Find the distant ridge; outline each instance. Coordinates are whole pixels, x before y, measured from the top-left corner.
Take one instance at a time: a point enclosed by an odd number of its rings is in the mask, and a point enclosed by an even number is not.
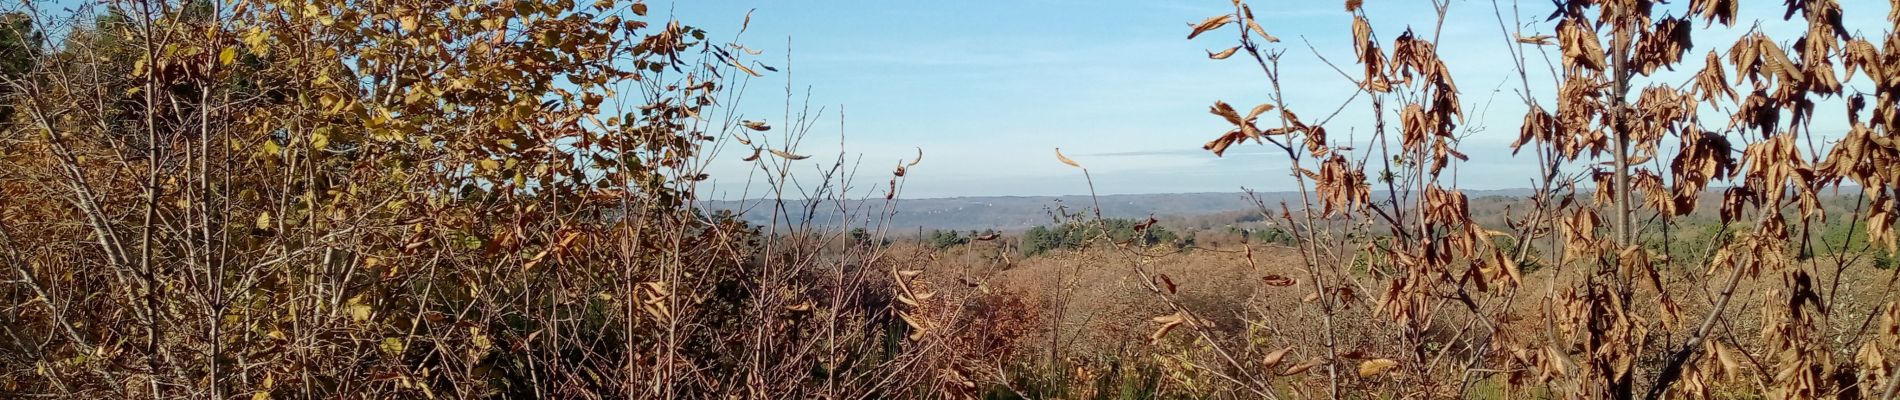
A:
[[[897,213],[891,217],[890,227],[894,232],[921,229],[1018,231],[1055,222],[1051,215],[1060,209],[1072,214],[1089,210],[1099,200],[1104,218],[1138,218],[1153,215],[1160,217],[1184,217],[1254,209],[1254,205],[1243,192],[1203,192],[1198,193],[1123,194],[1103,195],[1093,199],[1086,195],[1040,196],[984,196],[916,199],[899,199],[896,204]],[[841,224],[845,212],[853,215],[851,225],[864,225],[866,215],[875,216],[881,213],[884,201],[880,199],[845,201],[844,212],[836,202],[821,202],[813,214],[813,224]],[[703,202],[707,209],[739,212],[745,221],[765,225],[772,217],[771,203],[762,200],[730,201]],[[1496,196],[1523,196],[1531,193],[1531,189],[1503,189],[1499,190],[1466,190],[1467,195],[1473,198]],[[1275,207],[1281,201],[1298,202],[1297,192],[1255,192],[1260,199]],[[794,221],[804,219],[804,202],[787,202],[787,214]],[[1375,192],[1375,197],[1383,196],[1383,192]]]

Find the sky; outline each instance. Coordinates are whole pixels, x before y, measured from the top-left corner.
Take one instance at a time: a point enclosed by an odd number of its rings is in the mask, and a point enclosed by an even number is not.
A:
[[[924,161],[910,170],[903,197],[1086,195],[1091,189],[1080,171],[1057,162],[1055,148],[1089,168],[1097,194],[1294,190],[1286,162],[1267,146],[1247,143],[1217,157],[1200,147],[1232,127],[1206,110],[1218,99],[1244,110],[1268,101],[1272,87],[1257,65],[1243,56],[1211,61],[1206,54],[1235,45],[1234,26],[1188,41],[1189,24],[1233,10],[1227,0],[801,1],[696,0],[652,3],[654,12],[707,30],[711,39],[732,38],[750,11],[750,21],[739,41],[764,52],[755,58],[781,70],[747,82],[744,99],[731,105],[748,118],[785,126],[789,85],[793,106],[823,110],[798,153],[823,155],[807,163],[844,153],[862,169],[854,190],[882,191],[892,165],[923,150]],[[1440,51],[1460,89],[1467,120],[1462,148],[1471,158],[1458,170],[1458,186],[1473,189],[1530,188],[1536,167],[1530,154],[1513,158],[1509,148],[1525,109],[1497,15],[1513,26],[1520,16],[1527,34],[1553,34],[1555,24],[1542,21],[1553,9],[1548,1],[1503,2],[1497,12],[1490,0],[1452,0],[1441,32]],[[1340,1],[1254,1],[1264,29],[1283,40],[1268,47],[1284,51],[1282,85],[1288,107],[1310,123],[1345,108],[1325,125],[1337,141],[1361,141],[1370,136],[1372,116],[1366,96],[1352,100],[1356,87],[1319,57],[1354,72],[1349,15]],[[1372,0],[1365,7],[1377,35],[1386,42],[1408,28],[1429,36],[1438,19],[1427,1]],[[730,147],[712,156],[710,198],[757,197],[757,182],[747,190],[749,149]],[[1697,34],[1698,46],[1685,54],[1686,65],[1639,82],[1678,84],[1687,80],[1709,50],[1721,51],[1752,26],[1742,22],[1732,29],[1717,25]],[[1849,31],[1878,36],[1889,28],[1886,0],[1843,0]],[[1761,29],[1786,45],[1803,24],[1781,21],[1781,2],[1744,1],[1738,21],[1762,20]],[[1555,109],[1549,66],[1533,52],[1531,93],[1546,109]],[[1845,130],[1838,101],[1817,104],[1816,133]],[[1727,113],[1704,110],[1704,124],[1725,122]],[[1659,6],[1661,12],[1683,13],[1687,2]],[[1864,78],[1849,82],[1849,87],[1871,88]]]

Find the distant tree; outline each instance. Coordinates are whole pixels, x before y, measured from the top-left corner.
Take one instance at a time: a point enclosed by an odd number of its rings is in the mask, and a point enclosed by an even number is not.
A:
[[[961,232],[953,230],[932,230],[926,239],[929,244],[938,249],[947,249],[959,245],[965,244],[969,241],[968,237],[963,236]]]
[[[1025,232],[1022,238],[1020,247],[1024,255],[1035,255],[1044,253],[1055,248],[1060,247],[1060,240],[1054,232],[1048,228],[1043,226],[1037,226]]]
[[[0,82],[12,82],[25,76],[35,65],[34,61],[39,55],[41,36],[33,27],[30,17],[21,12],[0,14]],[[13,118],[14,108],[11,101],[0,103],[0,125],[10,124]],[[14,94],[10,85],[0,85],[0,99]]]
[[[1021,248],[1024,255],[1031,256],[1058,249],[1074,249],[1082,247],[1092,240],[1104,238],[1116,243],[1128,243],[1143,246],[1153,246],[1163,244],[1184,247],[1192,241],[1185,241],[1180,234],[1159,226],[1150,226],[1143,229],[1136,229],[1143,222],[1129,219],[1105,219],[1092,223],[1066,223],[1052,227],[1040,226],[1031,229],[1024,234]]]

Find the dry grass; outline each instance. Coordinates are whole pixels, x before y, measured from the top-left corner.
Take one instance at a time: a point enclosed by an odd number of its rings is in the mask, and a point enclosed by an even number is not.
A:
[[[1109,225],[1139,234],[1160,225],[1072,214],[1082,246],[1026,258],[1009,237],[949,247],[886,241],[906,174],[922,157],[906,154],[884,184],[864,189],[850,155],[805,154],[800,146],[824,111],[790,107],[771,121],[734,110],[750,78],[772,71],[752,49],[648,12],[646,4],[555,0],[238,1],[114,1],[57,11],[31,1],[0,10],[0,112],[0,397],[119,398],[1376,398],[1893,397],[1900,324],[1893,272],[1871,257],[1895,241],[1894,129],[1900,117],[1899,36],[1887,27],[1884,49],[1846,31],[1833,1],[1789,2],[1809,31],[1794,48],[1758,32],[1744,37],[1685,84],[1648,78],[1658,68],[1679,64],[1702,22],[1733,24],[1729,2],[1563,1],[1544,36],[1492,6],[1527,108],[1518,148],[1534,154],[1543,177],[1511,213],[1482,213],[1504,201],[1472,201],[1457,187],[1458,143],[1473,133],[1435,35],[1381,32],[1358,1],[1347,1],[1357,72],[1326,63],[1370,101],[1373,140],[1357,144],[1328,134],[1323,110],[1288,109],[1279,86],[1284,52],[1245,2],[1192,26],[1189,37],[1235,34],[1213,57],[1256,64],[1272,89],[1246,111],[1220,100],[1209,111],[1233,127],[1205,146],[1216,155],[1250,142],[1283,152],[1298,194],[1275,204],[1257,199],[1252,223],[1279,229],[1272,245],[1222,235],[1187,250],[1117,239]],[[772,221],[758,226],[702,207],[707,165],[729,147],[756,169],[736,208]],[[1817,148],[1808,117],[1815,103],[1849,95],[1850,132]],[[1547,112],[1531,90],[1531,53],[1550,47],[1556,100]],[[1721,106],[1721,133],[1691,111]],[[1057,152],[1054,161],[1074,167],[1093,185],[1086,165]],[[836,208],[838,221],[813,221],[816,207]],[[1860,195],[1822,198],[1852,182]],[[1433,0],[1441,24],[1454,2]],[[1859,72],[1875,83],[1835,78]]]

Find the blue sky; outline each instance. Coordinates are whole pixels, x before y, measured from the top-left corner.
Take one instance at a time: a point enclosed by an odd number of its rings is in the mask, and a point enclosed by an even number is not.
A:
[[[859,189],[880,190],[892,164],[922,148],[926,159],[911,172],[904,197],[1081,194],[1089,189],[1080,172],[1056,162],[1054,147],[1089,167],[1101,194],[1292,189],[1285,162],[1258,145],[1243,145],[1219,159],[1199,147],[1229,127],[1205,110],[1217,99],[1244,109],[1268,100],[1270,85],[1250,59],[1209,60],[1206,51],[1232,46],[1232,28],[1187,41],[1188,23],[1232,10],[1226,0],[1087,1],[1071,0],[970,1],[758,1],[698,0],[653,4],[654,11],[707,29],[713,38],[729,38],[752,9],[750,27],[740,41],[765,52],[758,59],[785,68],[789,40],[792,67],[752,80],[738,111],[783,126],[788,78],[798,98],[826,111],[799,152],[827,156],[839,152],[838,110],[844,109],[843,151],[863,160]],[[1472,158],[1459,172],[1459,185],[1474,189],[1527,188],[1536,168],[1530,159],[1513,159],[1508,152],[1524,110],[1490,0],[1453,0],[1442,34],[1440,54],[1449,63],[1462,94],[1471,134],[1462,147]],[[1289,2],[1255,1],[1256,11],[1266,29],[1284,40],[1273,47],[1286,50],[1282,83],[1291,108],[1310,123],[1331,113],[1351,96],[1355,88],[1310,51],[1303,40],[1310,41],[1326,57],[1351,72],[1350,18],[1338,0]],[[1409,26],[1428,35],[1436,19],[1427,1],[1372,1],[1366,5],[1377,35],[1387,42]],[[733,198],[744,192],[747,150],[730,147],[713,159],[711,198]],[[1674,73],[1657,74],[1656,83],[1684,82],[1710,49],[1722,50],[1749,27],[1723,28],[1717,25],[1684,58],[1693,60]],[[1889,28],[1887,1],[1844,1],[1849,29],[1876,35]],[[1336,138],[1366,139],[1372,116],[1363,96],[1326,126]],[[1780,2],[1744,1],[1740,21],[1763,20],[1762,29],[1780,40],[1800,24],[1781,21]],[[1523,1],[1520,9],[1527,33],[1550,33],[1548,1]],[[1532,92],[1549,109],[1553,104],[1549,71],[1540,57],[1532,57]],[[1817,133],[1843,127],[1837,103],[1818,104]],[[1725,120],[1727,114],[1704,111],[1705,124]],[[1681,14],[1686,1],[1658,7]],[[1512,18],[1509,1],[1503,3],[1506,21]],[[1863,78],[1849,84],[1868,88]]]

